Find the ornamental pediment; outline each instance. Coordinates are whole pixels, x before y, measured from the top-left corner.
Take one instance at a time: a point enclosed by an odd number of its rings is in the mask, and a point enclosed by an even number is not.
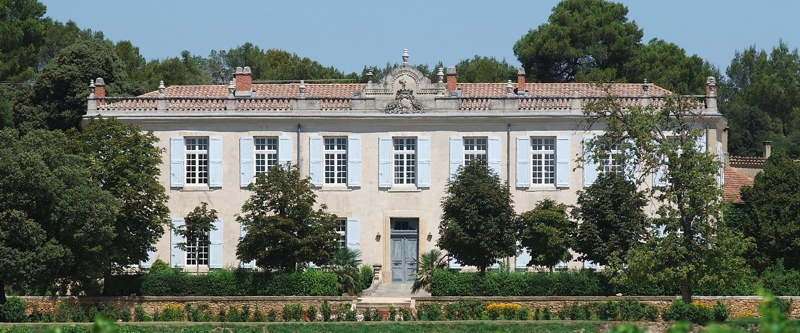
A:
[[[360,96],[375,98],[379,105],[385,105],[385,111],[388,113],[420,113],[424,111],[429,99],[432,103],[434,97],[439,96],[444,96],[446,91],[445,85],[442,81],[443,77],[442,69],[439,69],[439,82],[434,83],[425,75],[414,67],[408,64],[408,55],[407,50],[404,50],[403,57],[403,64],[395,68],[376,83],[372,82],[371,78],[371,74],[367,74],[369,79]]]

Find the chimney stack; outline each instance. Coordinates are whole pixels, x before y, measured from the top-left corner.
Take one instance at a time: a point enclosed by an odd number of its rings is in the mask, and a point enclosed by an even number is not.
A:
[[[98,77],[95,81],[95,88],[94,92],[95,94],[95,98],[102,98],[106,97],[105,84],[103,79]]]
[[[452,91],[456,91],[457,85],[457,75],[455,67],[451,66],[447,68],[446,74],[447,78],[446,77],[447,83],[447,90]]]
[[[763,147],[764,145],[763,153],[764,158],[767,159],[771,156],[771,141],[763,141]]]
[[[234,74],[235,88],[235,97],[250,97],[252,93],[252,75],[250,67],[237,67]]]
[[[526,73],[523,67],[518,68],[517,76],[518,80],[517,84],[517,88],[518,94],[522,95],[525,91],[526,90],[526,86],[525,77]]]

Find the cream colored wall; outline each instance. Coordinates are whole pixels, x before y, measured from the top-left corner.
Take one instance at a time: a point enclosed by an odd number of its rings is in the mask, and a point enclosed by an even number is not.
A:
[[[400,115],[396,117],[360,118],[292,118],[278,119],[254,118],[134,119],[128,120],[139,124],[143,130],[152,130],[160,140],[159,145],[167,150],[161,168],[161,182],[165,187],[170,198],[168,205],[173,217],[182,217],[204,201],[218,211],[223,223],[223,265],[227,267],[239,266],[234,252],[240,235],[239,226],[235,218],[250,193],[239,186],[239,137],[244,136],[291,136],[292,162],[297,163],[297,127],[300,123],[300,169],[304,176],[309,174],[309,137],[359,135],[361,139],[361,186],[357,188],[323,187],[317,190],[318,202],[327,204],[330,212],[342,217],[358,217],[360,221],[362,259],[364,264],[383,264],[384,270],[383,281],[390,281],[389,244],[389,219],[394,218],[419,218],[419,254],[435,247],[441,210],[440,203],[449,174],[449,140],[451,136],[474,137],[497,136],[501,138],[501,179],[510,181],[516,212],[523,212],[531,209],[545,197],[570,205],[576,202],[578,190],[583,190],[582,169],[578,168],[574,159],[581,153],[581,139],[588,133],[578,129],[579,118],[565,117],[531,117],[527,118],[479,117],[417,117]],[[406,190],[378,188],[378,141],[381,136],[429,136],[431,144],[431,188]],[[523,189],[515,187],[517,136],[570,136],[570,167],[569,188],[557,189],[553,186]],[[223,149],[223,176],[221,188],[169,188],[169,140],[170,136],[221,136]],[[170,251],[169,232],[158,241],[156,256],[169,263]],[[715,152],[717,133],[711,132],[709,145]],[[507,139],[507,129],[511,121],[510,143]],[[581,267],[583,263],[571,262],[570,267]],[[506,172],[509,161],[510,179]]]

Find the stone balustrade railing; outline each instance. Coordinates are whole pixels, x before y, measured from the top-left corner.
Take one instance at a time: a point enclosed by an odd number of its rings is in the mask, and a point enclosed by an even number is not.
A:
[[[103,97],[88,99],[88,114],[128,112],[140,113],[155,112],[220,112],[243,111],[253,112],[266,111],[323,111],[382,110],[381,103],[376,103],[375,98],[347,97],[306,98],[286,97],[219,98],[199,97]],[[434,97],[435,103],[428,105],[423,108],[436,112],[465,111],[501,111],[506,112],[551,111],[580,112],[591,103],[600,101],[602,97],[576,96],[557,96],[459,97]],[[716,98],[699,95],[686,95],[681,98],[684,107],[703,112],[716,112]],[[667,99],[662,96],[620,96],[617,100],[623,108],[638,105],[651,105],[657,108],[663,108]]]

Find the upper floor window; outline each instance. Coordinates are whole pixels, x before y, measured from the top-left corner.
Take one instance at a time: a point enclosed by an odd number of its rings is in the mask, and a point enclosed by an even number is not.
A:
[[[334,138],[324,138],[324,164],[325,162],[324,180],[325,184],[347,184],[347,166],[348,162],[347,157],[347,143],[348,139],[345,137],[336,137]]]
[[[208,157],[209,143],[208,138],[185,138],[185,184],[208,184]]]
[[[531,154],[532,176],[532,185],[550,185],[555,184],[555,138],[539,138],[535,137],[531,139]]]
[[[464,146],[464,165],[468,165],[472,160],[478,160],[486,162],[487,158],[487,138],[463,138]]]
[[[417,159],[416,152],[416,138],[396,138],[393,140],[394,172],[394,184],[415,184],[417,175],[416,168],[416,163]]]
[[[278,162],[278,138],[254,138],[254,146],[255,174],[264,173],[268,172],[269,168],[277,164]]]
[[[603,174],[613,173],[622,174],[624,171],[624,166],[621,157],[621,152],[615,144],[608,149],[606,154],[600,161],[602,168],[600,171]]]

